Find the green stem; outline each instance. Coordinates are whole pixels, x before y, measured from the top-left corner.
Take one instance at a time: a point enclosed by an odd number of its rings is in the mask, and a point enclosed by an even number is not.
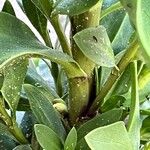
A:
[[[20,143],[24,144],[28,143],[27,139],[26,139],[21,130],[18,126],[15,120],[16,119],[10,118],[10,117],[7,112],[2,102],[2,99],[0,99],[0,116],[1,118],[5,123],[8,127],[10,132],[11,132]]]
[[[50,20],[50,21],[54,28],[60,42],[63,52],[68,54],[68,55],[72,56],[71,49],[68,42],[67,38],[64,33],[61,25],[59,21],[59,19],[57,15],[56,17]]]
[[[131,89],[131,101],[129,117],[127,128],[129,136],[133,145],[133,149],[136,150],[139,148],[140,144],[140,122],[139,101],[138,87],[138,83],[137,66],[137,61],[133,61],[133,63],[132,61],[130,65],[131,71],[131,78],[132,82]]]
[[[68,112],[69,110],[69,118],[72,126],[78,123],[80,115],[85,111],[88,103],[89,97],[89,85],[88,81],[89,82],[87,77],[82,77],[77,78],[69,79],[69,107]]]
[[[106,16],[113,12],[123,8],[123,7],[120,2],[118,2],[112,5],[108,8],[103,11],[102,12],[100,20],[104,18]]]
[[[112,69],[112,72],[108,78],[106,82],[97,96],[92,105],[90,109],[89,110],[89,114],[90,114],[94,113],[103,102],[105,97],[112,87],[117,80],[120,76],[124,70],[130,62],[134,57],[136,53],[139,46],[138,41],[137,43],[137,39],[135,39],[131,44],[122,58],[119,62],[117,66]]]
[[[71,45],[73,57],[75,59],[86,74],[85,76],[69,79],[69,117],[71,124],[72,125],[77,124],[80,117],[87,111],[87,107],[90,100],[90,94],[92,89],[93,83],[93,73],[95,65],[95,63],[94,63],[83,54],[80,49],[75,43],[75,42],[72,38]],[[103,3],[99,1],[96,5],[91,8],[91,9],[84,13],[76,16],[71,17],[71,23],[72,37],[73,37],[76,33],[84,29],[91,27],[95,27],[99,25],[100,13],[101,3]],[[96,93],[92,93],[93,95]]]
[[[82,14],[75,16],[71,17],[71,23],[72,37],[75,35],[77,33],[87,28],[92,27],[97,27],[99,24],[101,6],[102,2],[99,2],[88,11]],[[86,73],[89,77],[92,74],[95,66],[95,63],[94,63],[83,54],[79,47],[78,47],[73,39],[73,37],[72,39],[72,51],[73,57],[78,63],[81,67]]]

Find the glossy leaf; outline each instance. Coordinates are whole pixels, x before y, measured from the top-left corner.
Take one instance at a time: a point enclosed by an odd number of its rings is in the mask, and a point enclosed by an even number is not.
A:
[[[0,135],[0,142],[1,140],[0,145],[0,149],[3,150],[11,150],[17,146],[17,143],[13,140],[12,139],[5,135]]]
[[[32,0],[32,1],[39,10],[48,18],[50,18],[53,7],[53,0]]]
[[[51,43],[50,39],[48,35],[47,26],[47,20],[46,18],[42,13],[34,4],[32,1],[33,0],[23,0],[23,4],[24,10],[27,16],[31,22],[34,27],[35,27],[42,37],[46,43],[47,44],[48,42],[48,45],[51,45]]]
[[[133,26],[134,25],[135,27],[136,23],[136,12],[137,8],[135,7],[137,7],[137,3],[139,0],[134,1],[136,0],[120,0],[122,4],[127,11],[130,17],[130,20]]]
[[[47,82],[39,75],[35,68],[34,68],[30,66],[29,66],[25,80],[25,83],[31,84],[35,86],[39,89],[40,89],[40,90],[48,99],[52,101],[56,98],[59,98],[58,94],[48,86]]]
[[[120,150],[133,150],[132,145],[131,145],[129,137],[124,124],[123,122],[116,122],[116,123],[106,126],[98,128],[92,131],[85,136],[86,141],[91,149],[92,150]]]
[[[9,128],[5,125],[1,123],[0,124],[0,135],[3,136],[7,136],[7,138],[9,138],[17,142],[16,138],[13,136],[9,130]]]
[[[114,51],[115,54],[117,54],[122,51],[126,49],[129,44],[129,41],[132,35],[134,30],[133,29],[131,25],[129,20],[129,16],[126,14],[123,20],[122,21],[122,22],[119,28],[118,27],[118,31],[115,36],[112,42],[112,47]]]
[[[27,70],[28,61],[26,60],[22,61],[22,58],[21,60],[17,60],[13,62],[12,62],[7,66],[5,67],[3,72],[4,76],[3,86],[2,87],[1,91],[3,96],[7,102],[10,108],[14,111],[17,109],[18,101],[19,103],[20,94],[22,87],[22,85],[24,81]]]
[[[143,120],[142,125],[140,132],[140,139],[143,141],[147,141],[148,142],[150,138],[150,116],[148,117],[147,117]]]
[[[77,132],[75,128],[73,127],[70,131],[66,139],[64,146],[64,150],[75,150],[76,145],[77,141]]]
[[[112,95],[122,95],[128,92],[131,85],[131,71],[129,66],[127,66],[126,69],[121,76],[117,82],[114,86],[113,90]]]
[[[5,12],[9,13],[10,14],[15,16],[15,12],[10,2],[8,1],[10,0],[6,0],[3,7],[2,11]]]
[[[30,146],[28,145],[20,145],[16,147],[12,150],[32,150]]]
[[[121,25],[125,15],[125,11],[123,10],[119,10],[114,12],[113,12],[110,14],[106,16],[101,20],[100,19],[100,24],[104,26],[106,28],[108,36],[109,36],[111,43],[115,37],[115,36],[117,33]],[[104,11],[111,6],[117,2],[119,1],[117,0],[104,0],[103,4],[102,11]]]
[[[64,69],[67,73],[68,77],[82,76],[86,75],[85,74],[81,69],[77,63],[69,56],[59,51],[53,50],[45,46],[37,40],[35,36],[27,26],[22,22],[16,18],[8,14],[4,13],[0,13],[0,54],[1,52],[0,61],[0,66],[1,70],[7,65],[11,63],[20,57],[24,60],[27,57],[39,57],[43,58],[43,57],[51,60],[62,65]]]
[[[140,123],[139,102],[138,84],[137,71],[137,61],[133,61],[133,63],[132,61],[130,65],[131,75],[131,82],[132,80],[131,87],[131,101],[129,117],[128,124],[127,123],[128,134],[131,140],[132,145],[134,150],[137,150],[140,146]]]
[[[38,141],[42,147],[43,149],[48,150],[52,149],[53,150],[60,150],[62,149],[62,145],[61,141],[55,132],[48,127],[44,125],[38,124],[34,126],[36,136]]]
[[[31,137],[33,129],[34,124],[37,123],[36,119],[32,112],[30,111],[26,111],[21,121],[20,127],[22,130],[22,131],[27,139]]]
[[[26,93],[30,103],[30,106],[38,122],[45,125],[49,126],[54,132],[58,134],[61,139],[64,139],[65,137],[65,130],[59,117],[52,104],[48,98],[47,100],[47,97],[41,93],[39,89],[31,85],[27,84],[23,86]]]
[[[112,96],[107,100],[106,101],[101,107],[101,111],[104,112],[108,111],[117,107],[119,108],[124,102],[126,99],[122,96],[115,95],[113,96]]]
[[[103,26],[99,26],[95,28],[94,27],[92,28],[85,29],[77,33],[74,37],[74,39],[76,43],[81,50],[84,54],[84,55],[90,59],[95,63],[101,66],[111,67],[115,66],[115,62],[114,57],[113,50],[112,50],[110,42],[105,29]]]
[[[103,126],[116,122],[120,120],[122,115],[122,110],[120,109],[113,109],[115,110],[111,110],[105,113],[97,115],[97,116],[83,124],[77,131],[78,135],[78,140],[82,139],[85,135],[94,129],[98,127]]]
[[[145,1],[139,0],[137,0],[137,4],[136,17],[136,25],[139,37],[139,38],[146,53],[150,58],[150,53],[149,44],[148,44],[150,40],[150,37],[148,33],[150,32],[150,23],[149,10],[150,4],[149,0],[143,0]]]
[[[77,1],[71,0],[60,0],[56,2],[54,8],[53,12],[52,13],[53,15],[56,14],[54,15],[59,14],[66,14],[71,16],[76,15],[83,13],[87,11],[93,6],[97,3],[98,3],[99,0],[75,0]]]

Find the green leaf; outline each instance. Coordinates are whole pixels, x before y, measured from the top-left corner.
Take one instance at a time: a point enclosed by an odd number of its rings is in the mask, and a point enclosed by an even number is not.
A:
[[[148,142],[150,138],[150,116],[148,117],[147,117],[143,120],[142,125],[140,132],[140,140],[145,141],[147,141]]]
[[[98,127],[103,126],[116,122],[120,120],[122,115],[122,110],[120,109],[113,109],[115,110],[111,110],[105,113],[97,115],[97,116],[83,124],[77,131],[78,136],[78,140],[82,139],[85,135],[94,129]]]
[[[4,76],[3,87],[2,85],[1,91],[3,96],[7,102],[10,108],[14,111],[16,111],[20,96],[21,88],[22,90],[22,85],[24,81],[27,70],[28,60],[24,60],[24,61],[17,59],[19,60],[15,60],[15,61],[10,63],[9,65],[5,67],[3,71]]]
[[[134,30],[133,29],[131,25],[129,20],[129,16],[126,14],[123,20],[122,21],[122,22],[119,28],[118,29],[118,30],[112,42],[112,47],[114,51],[115,54],[117,54],[125,49],[126,49],[129,44],[129,41],[132,35]]]
[[[20,145],[16,147],[12,150],[32,150],[30,146],[28,145]]]
[[[121,25],[125,15],[125,11],[123,9],[121,10],[120,10],[113,12],[110,14],[106,16],[101,20],[100,19],[100,24],[104,26],[106,28],[108,36],[109,36],[111,43],[115,37],[115,36],[117,33]],[[104,11],[109,8],[114,4],[119,1],[117,0],[104,0],[103,4],[102,11]]]
[[[101,106],[101,111],[104,112],[108,111],[115,108],[115,107],[119,107],[123,104],[126,99],[122,96],[116,95],[112,96]]]
[[[129,66],[127,66],[126,69],[120,77],[119,79],[114,86],[112,90],[111,96],[112,95],[122,95],[128,92],[131,85],[131,71]]]
[[[76,43],[84,54],[84,55],[90,59],[95,63],[101,66],[111,67],[115,66],[115,63],[113,51],[111,47],[111,44],[109,40],[108,36],[104,27],[103,26],[99,26],[95,28],[93,27],[86,29],[83,30],[77,33],[74,37],[74,39]]]
[[[6,0],[3,7],[2,11],[10,14],[15,16],[15,12],[10,2],[8,1],[10,0]]]
[[[125,150],[133,150],[132,145],[131,145],[129,137],[124,124],[123,122],[116,122],[116,123],[106,126],[98,128],[92,131],[85,136],[85,139],[91,149],[92,150]]]
[[[9,128],[5,125],[1,123],[0,124],[0,149],[4,150],[2,149],[9,149],[7,150],[12,149],[15,147],[16,147],[17,142],[18,142],[16,138],[13,136],[9,130]]]
[[[2,88],[3,82],[4,81],[4,77],[1,73],[0,76],[0,90]]]
[[[10,130],[7,126],[1,123],[0,124],[0,135],[3,136],[7,136],[7,138],[9,138],[17,142],[17,139],[13,136],[9,130]]]
[[[75,128],[73,127],[70,131],[66,139],[64,146],[64,150],[75,150],[76,145],[77,141],[77,133]]]
[[[30,103],[30,106],[36,118],[39,123],[44,124],[50,127],[54,132],[58,134],[61,139],[64,139],[66,133],[61,121],[50,100],[44,95],[43,95],[39,89],[31,85],[27,84],[25,84],[24,87],[24,89],[26,93]]]
[[[37,7],[33,4],[32,0],[23,0],[23,4],[24,10],[27,16],[33,25],[37,30],[40,34],[46,43],[46,44],[49,43],[48,45],[51,45],[51,42],[50,37],[48,40],[47,36],[48,38],[47,24],[47,20],[46,18]]]
[[[140,0],[120,0],[122,4],[127,11],[130,17],[131,24],[132,23],[135,27],[136,23],[136,14],[137,16],[136,12],[137,8],[136,9],[137,5],[137,2]]]
[[[48,18],[52,17],[51,16],[51,14],[53,6],[53,0],[32,0],[32,1],[39,10]]]
[[[39,89],[40,89],[40,90],[48,99],[52,101],[56,98],[59,98],[58,94],[48,86],[47,82],[39,75],[35,68],[34,68],[30,66],[28,68],[27,74],[25,79],[25,83],[31,84],[35,86]]]
[[[97,4],[99,0],[75,0],[77,1],[71,0],[60,0],[56,2],[54,8],[53,12],[52,13],[53,15],[60,14],[66,14],[71,16],[80,14],[85,12],[89,10],[92,6],[96,5],[96,2]]]
[[[0,13],[0,54],[1,52],[0,59],[0,71],[2,71],[5,66],[10,64],[14,61],[20,57],[21,57],[23,61],[27,57],[37,57],[50,59],[52,61],[62,65],[68,76],[70,78],[77,76],[85,76],[85,74],[76,62],[69,56],[59,51],[53,50],[45,46],[41,43],[39,42],[35,36],[27,26],[22,22],[16,18],[8,14],[4,13]]]
[[[26,138],[30,138],[32,134],[33,130],[33,127],[35,123],[37,123],[36,119],[32,112],[30,111],[26,111],[21,121],[20,127],[22,130],[22,131],[24,134]]]
[[[137,61],[133,61],[133,63],[132,61],[130,65],[131,75],[131,82],[132,80],[131,88],[131,101],[129,117],[127,128],[128,129],[128,133],[132,143],[133,149],[136,150],[140,147],[140,116],[139,109],[140,111],[139,104],[139,96],[138,89],[137,68]]]
[[[137,30],[139,37],[139,38],[144,49],[147,55],[150,57],[150,53],[149,44],[148,44],[150,40],[150,37],[148,33],[150,32],[150,19],[149,12],[150,4],[149,0],[143,0],[145,1],[139,0],[137,2],[136,20],[136,24]]]
[[[148,142],[143,146],[145,147],[141,150],[149,150],[150,148],[150,142]]]
[[[48,150],[52,150],[50,149],[55,150],[60,150],[62,149],[62,145],[61,141],[54,131],[52,130],[48,127],[44,125],[38,124],[37,123],[34,127],[36,136],[38,141],[42,147],[43,149]]]
[[[3,135],[0,135],[0,141],[1,141],[0,145],[0,149],[3,150],[11,150],[17,146],[17,143],[13,140],[7,136]]]

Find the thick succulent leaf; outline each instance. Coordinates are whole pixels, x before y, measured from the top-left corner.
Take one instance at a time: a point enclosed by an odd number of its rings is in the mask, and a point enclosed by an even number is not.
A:
[[[136,12],[137,2],[140,0],[120,0],[122,4],[127,11],[130,17],[130,20],[133,25],[136,25]]]
[[[100,24],[104,26],[106,29],[111,42],[112,42],[119,29],[121,25],[125,15],[125,11],[123,10],[120,10],[113,12],[110,14],[106,16],[101,20],[100,19]],[[104,11],[111,6],[117,2],[119,1],[117,0],[104,0],[102,10]]]
[[[30,146],[31,145],[20,145],[16,147],[12,150],[32,150]]]
[[[48,86],[47,82],[39,75],[35,68],[33,68],[30,66],[29,66],[25,80],[25,83],[31,84],[35,86],[39,89],[40,89],[40,90],[48,99],[52,101],[56,98],[59,98],[58,94]]]
[[[3,7],[2,11],[10,14],[15,16],[15,12],[10,2],[8,1],[10,0],[6,0]]]
[[[92,131],[85,136],[86,141],[91,149],[92,150],[120,150],[133,150],[132,145],[131,145],[129,137],[124,124],[123,122],[116,122],[116,123],[106,126],[98,128]]]
[[[86,29],[83,30],[77,33],[74,37],[74,39],[76,43],[81,50],[84,54],[84,55],[90,59],[95,63],[101,66],[111,67],[115,66],[115,63],[113,51],[111,47],[111,45],[106,31],[104,27],[103,26],[99,26],[95,28],[94,27]]]
[[[126,14],[123,20],[122,21],[122,22],[119,28],[118,27],[118,31],[115,36],[112,42],[112,47],[114,51],[115,54],[117,54],[125,49],[126,49],[127,45],[128,47],[129,41],[132,35],[134,30],[133,29],[131,25],[129,20],[129,16]]]
[[[139,99],[138,84],[137,65],[137,61],[134,61],[130,63],[131,77],[131,82],[132,80],[131,87],[131,101],[129,117],[128,124],[127,123],[128,134],[131,140],[132,146],[133,144],[133,149],[136,150],[140,147],[140,125],[141,127],[140,122],[140,114],[139,109],[140,111],[139,104]]]
[[[39,10],[48,18],[50,18],[53,7],[53,0],[32,0],[32,1]]]
[[[111,110],[105,113],[97,115],[96,117],[88,121],[84,124],[77,130],[78,136],[78,140],[82,139],[85,135],[94,129],[98,127],[103,126],[116,122],[120,120],[122,115],[122,110],[120,109],[113,109],[115,110]]]
[[[98,3],[99,0],[75,0],[77,1],[71,0],[60,0],[56,2],[54,8],[54,9],[52,13],[56,15],[57,14],[66,14],[71,16],[80,14],[86,12],[88,10],[97,3]]]
[[[0,142],[1,140],[0,145],[0,149],[3,150],[11,150],[17,146],[19,144],[17,143],[13,140],[7,136],[3,135],[0,135]]]
[[[115,55],[126,48],[128,46],[129,42],[129,40],[133,32],[133,29],[130,23],[129,18],[127,14],[125,14],[125,10],[124,9],[118,10],[114,12],[113,12],[102,19],[100,23],[106,28],[107,32],[112,43],[112,47],[114,51]],[[107,10],[109,8],[115,4],[119,2],[116,0],[105,0],[103,4],[103,11]]]
[[[2,136],[6,136],[11,139],[17,142],[17,140],[10,132],[8,127],[1,123],[0,124],[0,135]]]
[[[22,57],[23,60],[27,57],[43,57],[62,65],[64,69],[67,73],[68,77],[82,76],[84,76],[85,75],[77,63],[69,56],[59,51],[53,50],[45,46],[38,41],[35,36],[27,26],[22,22],[16,18],[8,14],[4,13],[0,13],[0,54],[1,52],[0,61],[0,66],[1,70],[7,65],[14,61],[20,57]]]
[[[1,89],[2,94],[5,99],[7,102],[10,108],[14,111],[17,109],[18,101],[19,103],[20,94],[22,87],[22,85],[24,81],[27,70],[28,61],[26,60],[22,61],[22,58],[21,60],[17,60],[9,64],[9,65],[5,67],[3,71],[4,77],[3,85]]]
[[[86,141],[85,142],[85,138],[83,138],[77,143],[76,150],[91,150],[88,145]]]
[[[32,134],[34,124],[37,123],[36,120],[36,119],[32,112],[30,111],[26,111],[21,121],[20,127],[22,130],[22,131],[26,137],[26,138],[30,138]]]
[[[77,141],[77,132],[75,128],[73,127],[70,131],[66,139],[64,146],[64,150],[75,150],[76,145]]]
[[[146,65],[144,65],[142,69],[140,74],[139,75],[138,80],[139,84],[138,82],[139,86],[139,96],[140,102],[142,102],[146,100],[146,97],[149,97],[150,93],[150,70],[148,66]]]
[[[122,95],[128,92],[131,85],[131,73],[129,65],[128,67],[127,65],[126,69],[121,76],[117,82],[114,86],[113,88],[112,95]]]
[[[143,141],[147,141],[148,142],[150,138],[150,116],[148,117],[147,117],[143,120],[142,125],[140,132],[140,139]]]
[[[50,38],[48,38],[49,36],[48,37],[47,26],[47,20],[46,18],[38,8],[33,4],[32,0],[23,0],[23,4],[24,10],[27,16],[31,22],[32,24],[37,30],[43,38],[47,45],[48,42],[49,44],[50,45],[51,45]]]
[[[122,105],[125,101],[126,100],[123,96],[117,95],[113,95],[115,96],[111,96],[101,107],[101,111],[104,112],[108,111],[115,108],[119,108],[121,105],[122,107]]]
[[[137,0],[137,4],[136,19],[136,25],[139,37],[139,38],[146,53],[150,58],[150,50],[149,46],[150,36],[149,37],[150,29],[150,19],[149,12],[150,4],[149,0]]]
[[[66,133],[61,121],[50,100],[45,96],[42,93],[39,89],[31,85],[27,84],[23,86],[26,93],[30,103],[30,106],[36,118],[39,123],[44,124],[50,127],[54,132],[58,134],[61,139],[64,139]]]
[[[53,130],[46,126],[41,124],[36,124],[34,127],[36,136],[38,141],[42,147],[43,149],[48,150],[52,150],[50,149],[55,150],[60,150],[62,149],[62,145],[61,141],[57,135]]]

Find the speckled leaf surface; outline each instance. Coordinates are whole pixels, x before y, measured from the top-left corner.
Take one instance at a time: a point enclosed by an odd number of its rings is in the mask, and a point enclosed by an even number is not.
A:
[[[111,44],[108,37],[106,30],[103,26],[99,26],[95,28],[90,28],[83,30],[82,31],[77,33],[74,37],[74,39],[76,43],[81,50],[84,54],[84,55],[90,59],[96,64],[102,66],[111,67],[115,66],[115,63],[113,51],[111,47]]]

